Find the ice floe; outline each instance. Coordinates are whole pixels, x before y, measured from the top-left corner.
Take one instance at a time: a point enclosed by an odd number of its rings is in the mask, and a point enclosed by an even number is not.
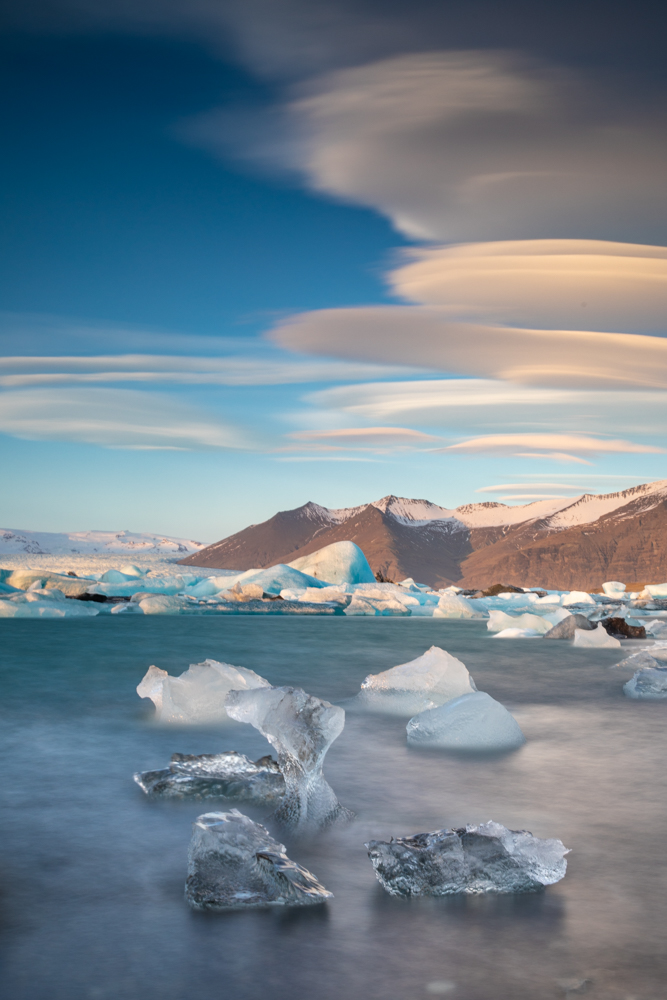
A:
[[[613,636],[608,634],[602,623],[599,622],[596,628],[591,630],[583,630],[578,628],[574,630],[574,637],[573,644],[575,647],[598,648],[617,648],[621,645],[619,640]]]
[[[433,617],[438,617],[456,619],[469,619],[483,617],[483,613],[475,608],[473,604],[464,597],[451,592],[446,592],[439,599],[438,604],[433,613]]]
[[[383,841],[371,841],[365,845],[379,882],[393,896],[440,896],[456,894],[508,893],[535,892],[559,881],[565,876],[567,864],[565,856],[569,851],[559,839],[538,839],[526,831],[512,831],[494,821],[456,829],[446,829]]]
[[[285,827],[297,832],[320,829],[338,821],[351,819],[352,814],[340,804],[333,790],[324,777],[322,770],[324,758],[330,746],[343,730],[345,721],[344,710],[294,687],[263,687],[255,690],[237,690],[230,692],[227,701],[227,714],[236,721],[249,723],[259,730],[277,751],[279,765],[285,779],[286,791],[283,799],[274,814],[274,818]]]
[[[485,692],[476,691],[461,696],[438,707],[421,712],[410,719],[407,725],[407,741],[411,746],[470,752],[502,752],[517,749],[525,743],[525,738],[517,722],[505,707]]]
[[[301,906],[321,903],[333,897],[310,872],[288,858],[285,846],[275,841],[263,826],[233,808],[230,812],[202,814],[194,824],[188,859],[188,873],[185,891],[186,901],[196,910],[220,911],[271,906]]]
[[[625,694],[631,698],[641,700],[661,700],[667,698],[667,666],[661,666],[657,665],[643,668],[637,671],[630,681],[625,684],[623,688]]]
[[[161,723],[180,724],[198,724],[224,722],[228,719],[225,702],[230,691],[269,688],[269,682],[251,670],[208,659],[201,663],[190,665],[188,669],[178,677],[171,676],[164,670],[152,665],[136,689],[140,697],[150,699],[155,704],[155,719]]]
[[[476,690],[475,684],[464,664],[439,647],[433,646],[418,658],[377,674],[368,675],[362,683],[360,692],[355,701],[355,707],[371,712],[408,717],[445,703],[464,694],[468,694]]]
[[[187,755],[176,753],[172,755],[171,762],[167,768],[135,773],[134,780],[147,796],[179,799],[188,798],[198,799],[221,798],[264,805],[277,805],[284,795],[285,783],[278,764],[271,756],[265,756],[254,762],[244,755],[234,751],[227,751],[219,754]]]

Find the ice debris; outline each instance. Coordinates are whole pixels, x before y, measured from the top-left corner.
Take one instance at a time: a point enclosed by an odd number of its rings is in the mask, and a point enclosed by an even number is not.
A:
[[[661,700],[667,698],[667,667],[656,664],[656,667],[648,667],[638,670],[630,681],[625,684],[623,688],[625,694],[630,698],[642,700]]]
[[[311,873],[287,857],[285,846],[275,841],[266,829],[237,810],[202,814],[194,823],[188,858],[188,873],[185,891],[186,900],[195,910],[216,911],[272,906],[298,906],[322,903],[333,896]]]
[[[226,721],[228,717],[224,703],[230,691],[238,689],[270,688],[269,682],[251,670],[208,659],[199,664],[193,664],[177,678],[152,665],[136,689],[140,697],[152,700],[156,708],[155,719],[163,723],[190,724],[213,723]]]
[[[133,778],[145,794],[156,797],[205,799],[210,798],[224,798],[257,804],[278,804],[285,792],[285,782],[277,762],[271,756],[265,756],[254,762],[236,751],[227,751],[222,753],[198,755],[173,754],[169,767],[157,770],[135,773]]]
[[[495,639],[504,638],[502,639],[529,638],[540,638],[543,633],[534,629],[528,628],[519,628],[511,627],[503,629],[499,632],[495,633],[493,637]]]
[[[284,798],[274,813],[274,818],[285,827],[298,832],[323,828],[337,821],[350,819],[353,814],[341,805],[322,772],[323,760],[330,746],[344,729],[345,713],[343,709],[306,693],[302,689],[290,687],[265,687],[257,690],[232,690],[227,699],[227,713],[233,719],[251,724],[261,732],[277,751],[279,767],[284,776],[286,789]]]
[[[309,555],[298,558],[287,565],[291,567],[331,584],[345,584],[374,583],[375,577],[361,548],[351,541],[341,541],[326,546]]]
[[[87,604],[73,600],[69,600],[61,590],[49,588],[42,588],[31,591],[20,591],[3,595],[0,599],[0,618],[76,618],[92,617],[98,615],[98,609]]]
[[[394,896],[439,896],[455,894],[508,893],[535,892],[561,880],[566,872],[568,850],[558,839],[540,839],[525,831],[512,831],[494,821],[457,829],[447,829],[384,841],[371,841],[365,845],[379,881],[385,890]]]
[[[626,587],[624,583],[617,581],[608,581],[602,584],[602,590],[606,596],[617,597],[624,594]]]
[[[509,628],[524,629],[529,629],[540,634],[544,634],[560,621],[568,617],[569,613],[560,608],[550,614],[540,615],[527,613],[519,615],[511,615],[501,610],[493,609],[489,610],[489,619],[487,623],[487,630],[494,632],[499,632]]]
[[[432,646],[420,657],[375,675],[371,674],[366,677],[361,686],[361,690],[355,701],[355,706],[368,711],[408,717],[442,704],[460,696],[476,691],[475,684],[463,663],[438,646]]]
[[[477,691],[459,697],[436,708],[424,711],[411,718],[406,726],[408,744],[417,747],[446,749],[456,751],[502,752],[517,749],[525,743],[525,738],[517,722],[504,706],[484,692]]]
[[[574,640],[573,645],[577,647],[596,648],[615,648],[620,647],[620,641],[614,637],[608,634],[602,623],[598,623],[597,627],[593,630],[587,631],[578,628],[574,630]]]
[[[483,617],[482,613],[475,608],[466,598],[452,592],[445,592],[441,597],[433,613],[433,617],[438,617],[454,619],[463,619]]]

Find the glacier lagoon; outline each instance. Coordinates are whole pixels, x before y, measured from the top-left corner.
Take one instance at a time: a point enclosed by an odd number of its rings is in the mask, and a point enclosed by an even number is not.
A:
[[[211,618],[110,616],[106,618],[2,622],[3,806],[4,992],[14,1000],[180,1000],[201,993],[253,1000],[259,997],[336,1000],[342,995],[403,1000],[441,994],[464,1000],[577,996],[576,990],[613,1000],[651,1000],[662,995],[667,969],[662,928],[667,915],[667,866],[657,848],[667,815],[664,768],[666,703],[629,700],[621,689],[636,668],[608,669],[620,659],[618,650],[516,640],[492,641],[484,621],[419,618]],[[363,679],[419,657],[434,644],[462,660],[480,687],[511,710],[528,742],[513,754],[470,757],[407,747],[404,719],[348,712],[344,730],[327,753],[324,775],[356,819],[305,841],[271,831],[336,897],[323,907],[210,915],[191,912],[182,898],[192,824],[202,810],[198,802],[148,799],[131,779],[135,771],[162,767],[174,752],[197,754],[236,750],[255,760],[271,749],[254,727],[233,722],[190,729],[156,725],[151,704],[138,698],[135,689],[151,662],[174,675],[206,657],[247,667],[276,685],[293,685],[335,703],[355,696]],[[570,849],[566,879],[536,895],[402,900],[389,897],[376,880],[363,843],[490,820],[546,838],[559,837]],[[270,811],[242,804],[241,810],[258,822]]]

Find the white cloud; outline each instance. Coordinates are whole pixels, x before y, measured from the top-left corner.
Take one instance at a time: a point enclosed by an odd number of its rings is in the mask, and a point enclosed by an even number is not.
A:
[[[316,431],[302,431],[290,433],[289,437],[307,446],[320,448],[324,446],[355,449],[359,448],[401,449],[418,447],[441,440],[432,435],[408,428],[386,427],[358,427]]]
[[[117,389],[33,389],[0,393],[0,433],[30,440],[54,440],[83,442],[116,448],[185,450],[198,449],[235,449],[252,447],[251,443],[240,428],[228,426],[212,417],[156,394]]]
[[[533,489],[555,489],[572,491],[576,491],[577,494],[583,492],[597,492],[597,490],[587,489],[577,484],[571,484],[535,482],[529,483],[519,483],[501,484],[479,488],[474,492],[479,493],[499,493],[509,489],[524,489],[528,488]]]
[[[643,444],[617,439],[595,438],[585,435],[534,433],[522,433],[518,434],[496,434],[476,437],[447,446],[441,450],[448,453],[489,454],[504,454],[525,457],[553,458],[559,460],[577,460],[576,456],[586,455],[593,456],[608,453],[632,453],[636,454],[665,453],[665,449],[652,445]],[[543,449],[539,452],[528,451],[524,449]]]

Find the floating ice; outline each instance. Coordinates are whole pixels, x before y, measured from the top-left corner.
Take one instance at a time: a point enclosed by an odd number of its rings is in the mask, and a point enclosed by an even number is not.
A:
[[[343,709],[292,687],[264,688],[257,690],[232,690],[227,699],[227,713],[233,719],[251,724],[261,732],[277,751],[279,765],[285,779],[286,789],[284,799],[274,814],[275,819],[285,826],[297,831],[322,828],[334,822],[351,818],[352,814],[341,805],[322,773],[323,760],[330,746],[344,729],[345,713]]]
[[[147,795],[169,798],[224,798],[259,804],[278,804],[285,792],[285,782],[277,762],[267,755],[254,762],[233,750],[218,754],[191,755],[173,754],[168,768],[134,774],[134,780]]]
[[[618,581],[608,581],[602,584],[602,589],[605,595],[613,597],[617,597],[625,593],[626,585]]]
[[[565,595],[562,601],[562,606],[588,604],[592,605],[597,604],[595,600],[590,594],[585,592],[572,591]]]
[[[621,644],[619,640],[608,634],[603,625],[599,622],[596,628],[589,631],[585,631],[577,628],[574,632],[574,640],[573,645],[577,647],[600,648],[619,648]]]
[[[438,617],[454,619],[458,619],[477,618],[482,617],[481,613],[465,598],[451,592],[445,592],[439,599],[438,604],[433,613],[433,617]]]
[[[616,668],[625,668],[639,670],[660,667],[661,663],[655,657],[651,655],[648,649],[643,649],[636,652],[613,666]]]
[[[649,585],[645,586],[645,590],[651,597],[660,598],[667,598],[667,583],[661,583],[663,584]]]
[[[98,609],[90,606],[89,604],[67,599],[63,593],[57,589],[46,588],[34,591],[18,591],[15,595],[11,593],[0,597],[0,618],[76,618],[91,617],[98,615]]]
[[[514,628],[513,627],[503,629],[492,636],[494,639],[503,638],[509,639],[522,638],[537,638],[541,637],[543,633],[535,629],[527,628]]]
[[[408,744],[415,746],[462,751],[507,751],[516,749],[525,743],[525,737],[516,721],[506,708],[485,692],[476,691],[464,695],[436,708],[421,712],[410,719],[406,727]]]
[[[194,909],[216,911],[251,907],[309,905],[321,903],[334,895],[324,888],[311,873],[288,858],[283,845],[275,841],[264,827],[236,810],[223,813],[207,813],[199,816],[194,824],[188,859],[188,874],[185,891],[186,900]]]
[[[156,711],[155,717],[159,722],[187,724],[212,723],[226,721],[228,717],[224,703],[230,691],[240,689],[270,688],[269,682],[249,669],[207,659],[203,663],[191,665],[184,673],[177,677],[169,676],[167,672],[152,665],[136,689],[139,696],[153,701]]]
[[[639,670],[623,687],[624,692],[629,698],[644,700],[659,700],[667,698],[667,666],[660,666],[656,663],[656,667],[647,667]]]
[[[510,893],[538,891],[561,880],[567,872],[565,854],[569,853],[560,840],[535,838],[528,831],[512,831],[494,821],[457,829],[446,829],[388,841],[371,841],[365,845],[379,881],[385,890],[394,896],[438,896],[454,894]]]
[[[355,700],[357,706],[368,711],[408,717],[442,704],[460,696],[476,691],[474,682],[464,664],[439,647],[433,646],[422,656],[378,674],[367,676],[361,686],[361,691]]]
[[[583,614],[578,613],[574,615],[570,614],[555,625],[548,631],[544,633],[543,638],[550,639],[572,639],[577,629],[585,631],[589,631],[595,628]]]
[[[229,589],[237,584],[244,586],[248,584],[255,584],[262,588],[262,592],[278,596],[283,589],[299,590],[309,587],[321,587],[327,584],[310,575],[285,564],[278,564],[262,569],[251,569],[241,573],[221,578],[221,589]]]
[[[532,614],[512,615],[500,610],[490,610],[487,625],[489,631],[498,632],[508,629],[532,630],[539,634],[544,634],[552,628],[554,623],[550,621],[550,617]]]
[[[361,548],[351,541],[340,541],[324,547],[311,554],[296,559],[287,565],[318,579],[334,584],[344,584],[373,583],[375,577]]]
[[[344,610],[345,616],[378,616],[382,613],[376,606],[367,600],[355,596],[350,603]]]

